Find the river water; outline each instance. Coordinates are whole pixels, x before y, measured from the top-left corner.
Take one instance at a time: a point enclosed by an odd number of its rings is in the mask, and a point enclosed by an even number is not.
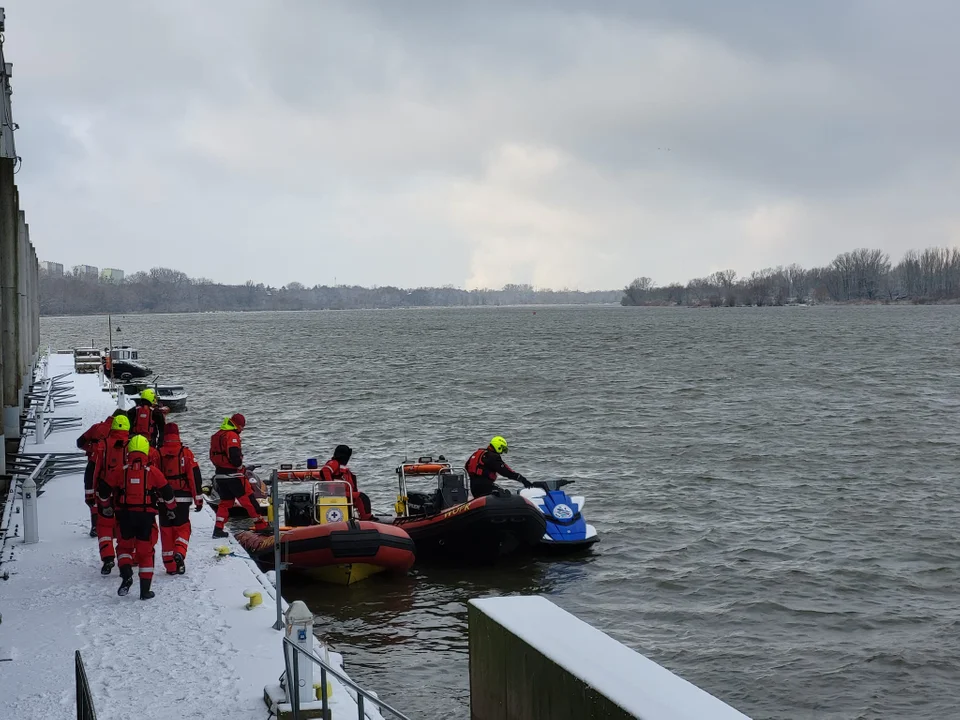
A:
[[[177,417],[186,439],[205,456],[208,439],[224,415],[240,410],[249,418],[244,440],[249,461],[269,464],[327,456],[340,441],[355,447],[352,466],[381,514],[389,510],[396,494],[394,468],[401,456],[441,452],[460,461],[496,433],[509,438],[511,464],[531,479],[548,475],[573,478],[603,542],[581,561],[517,562],[491,569],[416,570],[404,580],[376,577],[350,588],[298,584],[290,590],[326,620],[323,635],[345,654],[348,671],[415,718],[469,717],[466,601],[492,594],[539,593],[757,719],[960,718],[960,496],[956,476],[960,398],[960,307],[833,307],[706,310],[580,307],[133,316],[114,317],[124,341],[139,347],[154,370],[189,387],[190,411]],[[106,342],[106,318],[44,318],[43,341],[57,347]]]

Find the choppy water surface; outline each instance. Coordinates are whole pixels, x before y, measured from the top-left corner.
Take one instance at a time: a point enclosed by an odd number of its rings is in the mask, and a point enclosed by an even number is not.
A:
[[[141,348],[152,367],[189,386],[191,410],[179,418],[187,439],[202,450],[224,414],[242,409],[249,421],[244,443],[251,461],[269,463],[328,455],[340,441],[355,447],[353,467],[381,513],[391,506],[396,490],[392,469],[403,453],[443,452],[460,461],[496,433],[510,439],[510,462],[530,478],[550,474],[574,478],[588,500],[586,514],[602,534],[602,544],[586,562],[520,562],[499,568],[458,572],[420,569],[401,582],[377,577],[351,588],[293,587],[329,623],[324,635],[346,654],[348,670],[415,718],[469,717],[465,602],[473,596],[544,592],[555,602],[756,718],[960,718],[960,493],[957,489],[960,307],[850,307],[710,310],[591,308],[548,308],[114,317],[124,340]],[[45,342],[64,347],[106,340],[106,319],[53,317],[42,322]]]

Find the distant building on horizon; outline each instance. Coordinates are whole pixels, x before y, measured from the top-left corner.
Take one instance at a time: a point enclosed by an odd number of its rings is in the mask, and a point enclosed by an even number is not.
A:
[[[100,279],[106,282],[117,284],[124,282],[124,271],[119,269],[111,268],[103,268],[100,273]]]
[[[75,275],[85,280],[97,280],[99,276],[99,270],[96,266],[82,265],[78,265],[73,268]]]
[[[41,271],[53,277],[62,277],[64,273],[64,268],[63,264],[49,261],[42,261],[40,264]]]

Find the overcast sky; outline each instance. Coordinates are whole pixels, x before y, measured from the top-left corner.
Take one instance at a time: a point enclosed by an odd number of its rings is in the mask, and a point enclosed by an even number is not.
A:
[[[551,287],[616,288],[643,274],[663,284],[731,267],[742,273],[779,263],[825,264],[839,251],[862,246],[881,247],[897,259],[907,248],[960,242],[960,3],[955,0],[646,0],[433,2],[274,0],[138,1],[6,0],[6,60],[14,63],[14,105],[21,197],[41,259],[138,270],[161,264],[224,282],[315,283],[488,286],[520,281]]]

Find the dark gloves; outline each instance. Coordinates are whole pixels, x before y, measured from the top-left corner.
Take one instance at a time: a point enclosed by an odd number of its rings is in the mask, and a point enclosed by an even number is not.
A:
[[[199,512],[203,509],[203,505],[202,501],[199,501],[195,503],[194,508],[194,512]]]
[[[528,488],[532,487],[532,484],[522,475],[518,475],[517,480],[519,482],[526,488]]]
[[[95,497],[92,492],[87,496],[85,496],[85,504],[89,507],[94,507],[96,503]]]

